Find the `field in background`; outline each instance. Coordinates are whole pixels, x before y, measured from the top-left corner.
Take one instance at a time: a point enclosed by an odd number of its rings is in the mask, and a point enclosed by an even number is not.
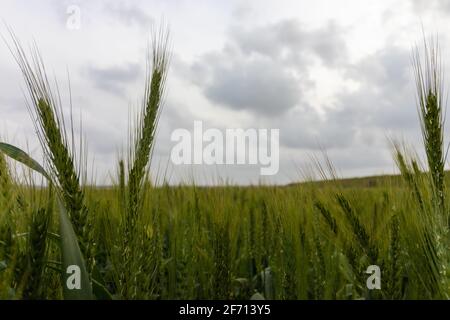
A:
[[[256,292],[269,299],[346,299],[369,298],[401,299],[408,298],[432,298],[439,294],[448,295],[448,289],[432,282],[429,261],[426,257],[427,247],[421,247],[420,206],[407,184],[398,176],[309,183],[280,187],[228,187],[198,188],[191,186],[153,188],[147,184],[144,207],[137,223],[138,227],[126,262],[124,258],[125,249],[119,188],[86,190],[86,203],[90,211],[89,232],[93,246],[92,250],[98,278],[115,298],[165,299],[250,299]],[[2,239],[7,239],[2,248],[4,270],[0,271],[0,292],[2,298],[62,298],[60,271],[57,262],[61,260],[57,240],[49,236],[58,234],[57,223],[50,224],[45,245],[42,224],[35,220],[48,208],[47,190],[12,186],[7,190],[2,189],[3,208],[7,203],[13,206],[9,224],[2,220]],[[369,290],[365,283],[369,275],[364,272],[369,265],[378,265],[381,269],[381,290]],[[32,257],[41,250],[45,250],[45,258],[37,259]],[[48,213],[53,223],[58,219],[54,213]],[[13,236],[4,238],[7,232]]]

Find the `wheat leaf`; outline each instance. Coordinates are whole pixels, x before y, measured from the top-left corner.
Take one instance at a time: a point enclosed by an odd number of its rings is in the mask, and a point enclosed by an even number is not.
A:
[[[64,298],[70,300],[88,300],[93,299],[92,288],[89,277],[81,251],[79,247],[78,241],[67,213],[66,209],[58,198],[60,222],[61,245],[62,257],[62,273]],[[73,288],[69,286],[72,278],[76,283],[76,276],[80,277],[79,282],[80,286],[77,288]],[[77,270],[72,273],[67,271],[73,266],[77,267],[79,274]]]
[[[1,151],[8,156],[15,160],[40,173],[50,181],[51,181],[51,179],[49,175],[41,165],[27,154],[27,153],[20,149],[12,145],[5,143],[0,142],[0,151]]]

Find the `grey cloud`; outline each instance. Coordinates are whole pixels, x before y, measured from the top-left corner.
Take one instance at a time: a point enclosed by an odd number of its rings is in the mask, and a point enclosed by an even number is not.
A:
[[[135,82],[140,76],[142,71],[140,66],[137,64],[131,63],[125,66],[103,67],[89,66],[83,70],[83,72],[89,80],[94,82],[94,85],[98,88],[106,91],[112,94],[121,95],[125,94],[125,88],[127,84]]]
[[[173,145],[172,141],[170,140],[172,132],[177,129],[182,128],[190,130],[192,129],[194,121],[196,118],[184,105],[180,105],[180,103],[176,103],[170,100],[170,96],[169,99],[164,105],[158,125],[157,131],[154,151],[155,155],[159,156],[166,157],[170,156],[171,149]],[[179,111],[181,108],[183,111],[181,114]]]
[[[349,68],[347,72],[348,77],[359,83],[359,88],[354,92],[341,93],[338,98],[338,108],[348,111],[349,117],[351,113],[361,128],[369,128],[372,126],[385,130],[392,130],[396,131],[407,130],[415,130],[418,128],[417,121],[417,113],[415,105],[415,90],[411,65],[410,52],[408,49],[403,49],[393,46],[388,46],[383,49],[365,58],[356,65]]]
[[[333,22],[329,22],[328,24],[321,28],[313,30],[305,30],[297,20],[285,20],[280,22],[244,31],[242,26],[235,26],[231,32],[231,37],[242,50],[247,54],[256,53],[286,62],[290,61],[300,66],[309,62],[314,58],[319,58],[326,65],[335,65],[346,60],[347,56],[347,49],[343,35],[345,31]]]
[[[404,97],[408,90],[409,52],[393,47],[389,47],[374,54],[353,65],[347,63],[347,48],[340,28],[331,23],[320,29],[309,31],[304,30],[296,20],[286,20],[281,22],[247,30],[242,30],[237,26],[229,32],[230,39],[220,52],[211,52],[202,56],[198,61],[190,66],[191,80],[202,88],[205,95],[210,101],[224,105],[235,110],[247,110],[266,117],[269,127],[280,127],[281,144],[289,148],[316,150],[321,148],[330,149],[346,148],[356,143],[372,145],[379,141],[376,129],[397,129],[409,126],[416,110],[409,105],[410,101]],[[336,69],[346,77],[359,83],[359,88],[356,92],[345,91],[337,95],[336,103],[325,107],[326,112],[322,115],[300,94],[316,85],[309,78],[308,65],[318,59],[328,68]]]
[[[134,25],[145,29],[150,27],[153,22],[153,18],[146,13],[144,9],[134,4],[122,2],[111,2],[105,3],[104,7],[106,12],[110,14],[111,17],[120,21],[130,26]]]
[[[319,115],[316,109],[309,107],[302,110],[294,110],[290,111],[280,119],[277,125],[280,129],[280,141],[283,146],[294,149],[303,149],[312,150],[344,148],[350,146],[354,142],[357,129],[354,125],[351,115],[346,114],[346,112],[341,110],[336,110],[330,111],[324,116]]]
[[[415,138],[420,133],[415,102],[415,91],[409,50],[392,46],[388,46],[352,65],[345,66],[342,71],[345,77],[358,83],[358,88],[354,91],[347,90],[340,93],[335,97],[335,103],[325,106],[325,111],[323,115],[318,113],[316,109],[305,105],[303,110],[296,109],[288,111],[279,121],[281,143],[288,148],[316,150],[322,148],[334,150],[345,149],[357,145],[361,145],[385,148],[387,141],[386,137],[392,134],[400,135],[406,133],[412,133]]]
[[[299,99],[299,87],[296,79],[284,70],[281,70],[273,61],[264,59],[257,60],[248,62],[244,68],[240,68],[238,62],[231,67],[216,67],[213,71],[213,81],[205,88],[205,93],[208,98],[213,101],[224,104],[236,110],[252,109],[267,115],[274,115],[279,114],[295,106]]]
[[[234,19],[243,19],[247,18],[251,15],[252,11],[252,9],[249,4],[240,3],[239,5],[232,10],[232,15]]]
[[[252,111],[259,115],[273,116],[281,114],[300,105],[303,101],[301,93],[313,85],[309,78],[308,67],[317,60],[330,67],[346,60],[347,54],[347,48],[343,39],[341,29],[331,22],[324,27],[313,31],[306,30],[295,20],[285,20],[280,22],[250,29],[246,29],[241,25],[234,26],[229,33],[229,38],[221,51],[206,53],[191,65],[189,76],[193,82],[202,88],[206,97],[212,102],[221,104],[235,110],[243,110]]]
[[[411,75],[411,55],[410,50],[393,46],[388,46],[362,59],[359,63],[348,68],[348,76],[355,80],[366,82],[371,82],[377,86],[382,86],[391,91],[396,91],[407,83]]]
[[[450,2],[447,0],[432,0],[434,1],[426,0],[410,0],[411,2],[412,8],[413,8],[415,12],[420,14],[425,12],[434,11],[440,13],[446,14],[450,13]]]
[[[87,135],[88,147],[92,150],[94,157],[105,156],[110,156],[115,154],[119,151],[122,144],[123,144],[124,136],[126,136],[126,132],[120,132],[116,129],[110,125],[106,123],[99,123],[97,120],[94,124],[87,121],[88,117],[83,117],[83,134]]]

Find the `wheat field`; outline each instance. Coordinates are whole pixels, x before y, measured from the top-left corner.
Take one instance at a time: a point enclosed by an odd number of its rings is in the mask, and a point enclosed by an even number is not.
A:
[[[316,163],[316,170],[324,181],[282,186],[229,186],[201,187],[193,185],[152,185],[149,165],[164,94],[170,61],[168,33],[163,30],[154,34],[143,105],[130,139],[128,154],[116,164],[114,186],[103,188],[82,184],[84,172],[82,146],[75,147],[73,133],[63,114],[57,93],[48,81],[44,64],[36,48],[28,55],[13,34],[10,47],[27,84],[29,99],[28,107],[45,155],[45,163],[38,163],[22,150],[5,142],[0,144],[0,288],[0,299],[446,299],[450,296],[448,214],[450,205],[445,170],[443,87],[438,45],[431,40],[413,52],[419,117],[426,159],[420,160],[413,151],[392,140],[392,161],[397,164],[401,176],[379,178],[368,184],[339,180],[328,159]],[[381,288],[368,288],[368,266],[379,266]],[[18,162],[31,171],[26,183],[18,183],[17,168],[12,162]],[[75,281],[72,275],[78,272],[81,278]]]

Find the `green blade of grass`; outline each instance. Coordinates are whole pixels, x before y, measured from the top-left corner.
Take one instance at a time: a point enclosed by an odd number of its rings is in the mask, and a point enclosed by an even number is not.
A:
[[[49,175],[41,165],[27,154],[27,153],[16,147],[12,145],[5,143],[0,142],[0,149],[4,154],[34,170],[40,173],[50,181],[51,181],[51,179]]]
[[[65,208],[58,198],[60,222],[61,245],[62,259],[62,270],[63,288],[64,298],[70,300],[88,300],[93,299],[92,288],[89,277],[81,251],[79,247],[78,241]],[[79,268],[80,272],[79,274],[80,278],[80,288],[70,289],[67,282],[70,281],[71,274],[66,272],[71,266],[75,266]]]
[[[99,300],[113,300],[113,298],[111,294],[102,282],[98,281],[94,278],[92,278],[92,288],[96,298]]]

